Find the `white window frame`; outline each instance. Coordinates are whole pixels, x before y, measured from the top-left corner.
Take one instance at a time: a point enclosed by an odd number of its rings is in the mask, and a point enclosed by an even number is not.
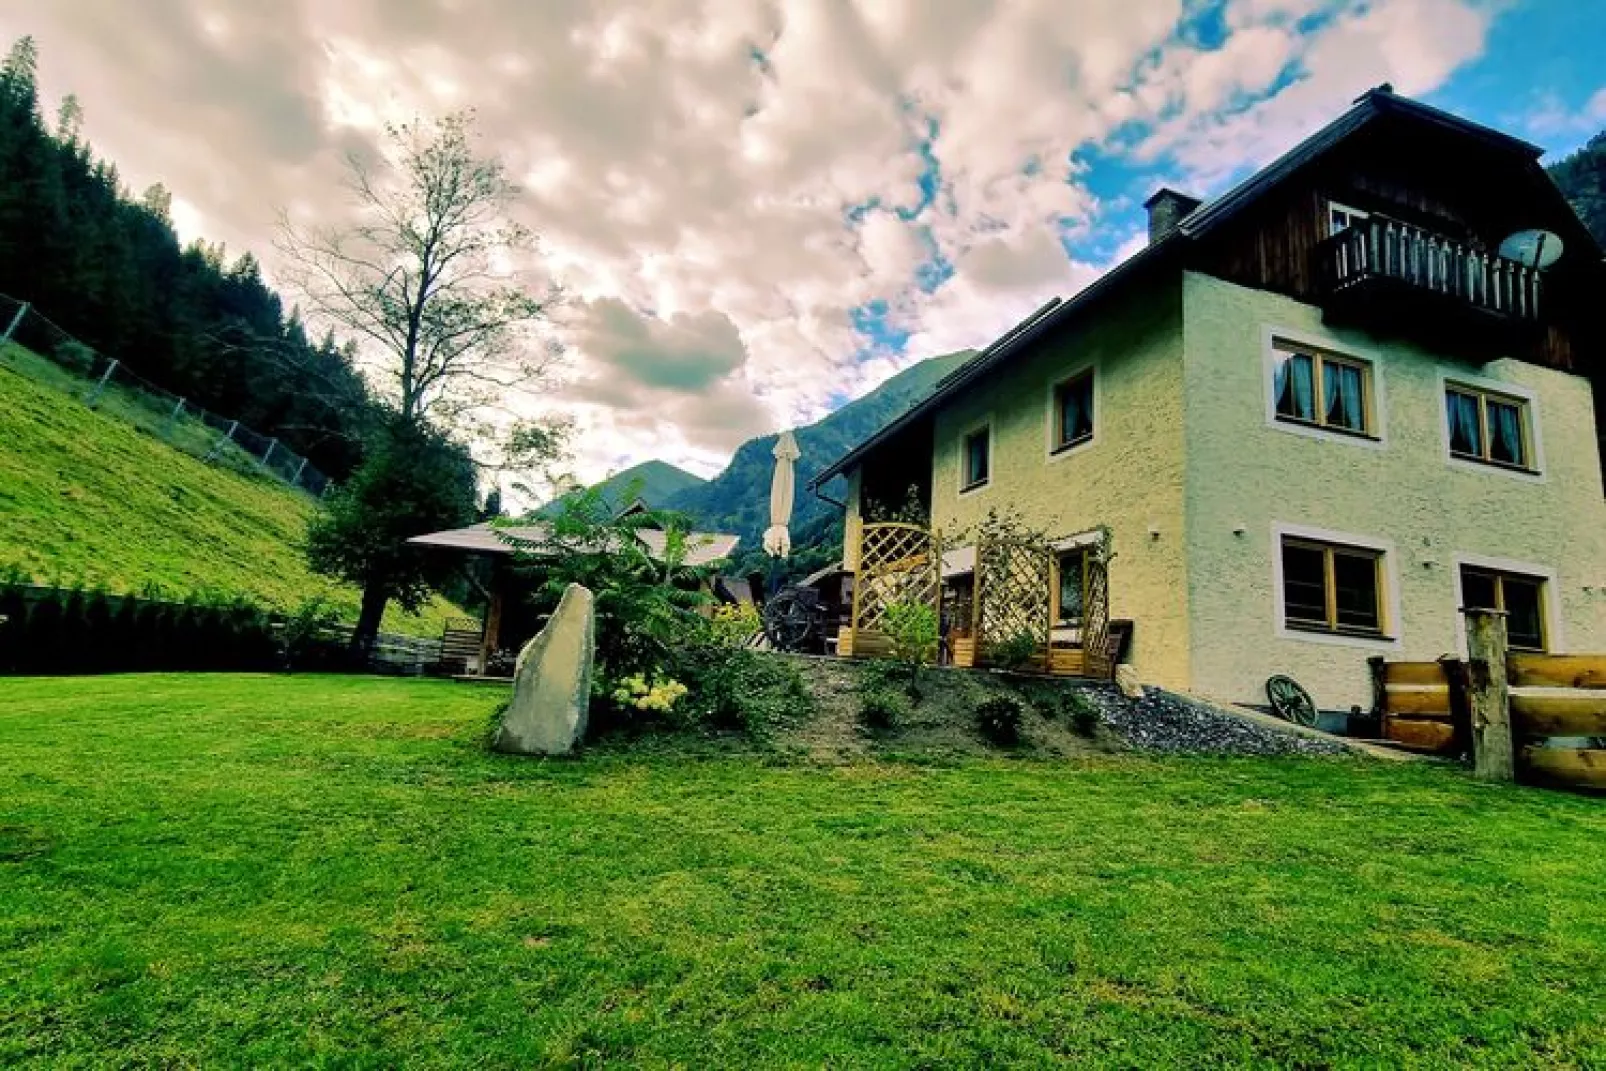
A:
[[[1329,199],[1326,203],[1325,226],[1327,237],[1331,237],[1341,232],[1333,228],[1332,215],[1334,211],[1339,211],[1347,214],[1352,221],[1369,219],[1372,213],[1354,208],[1341,202]]]
[[[1280,522],[1272,524],[1271,556],[1272,560],[1274,634],[1277,638],[1324,645],[1357,648],[1375,651],[1398,651],[1402,647],[1404,630],[1401,612],[1398,558],[1393,541],[1372,536]],[[1293,628],[1287,626],[1283,568],[1283,541],[1285,537],[1380,553],[1384,590],[1381,594],[1382,608],[1386,616],[1385,626],[1390,633],[1381,637],[1366,637]]]
[[[1287,329],[1272,324],[1262,324],[1263,380],[1266,425],[1279,431],[1325,442],[1340,442],[1369,449],[1386,449],[1388,445],[1388,413],[1383,360],[1379,353],[1322,335]],[[1298,423],[1278,418],[1275,384],[1278,354],[1284,351],[1281,347],[1308,348],[1331,353],[1342,359],[1366,365],[1368,369],[1376,428],[1363,434]]]
[[[1531,388],[1482,376],[1453,373],[1441,369],[1438,376],[1438,399],[1439,425],[1444,458],[1449,466],[1464,471],[1496,475],[1537,483],[1546,482],[1547,476],[1538,393]],[[1528,424],[1527,431],[1532,453],[1530,471],[1498,463],[1475,460],[1458,456],[1451,450],[1447,392],[1459,385],[1471,390],[1506,396],[1522,402]]]
[[[969,425],[958,436],[957,486],[959,498],[965,498],[985,491],[994,484],[997,463],[995,426],[992,414]],[[972,486],[966,486],[968,456],[967,443],[977,432],[983,430],[987,433],[988,467],[986,479]]]
[[[1550,566],[1498,557],[1457,552],[1452,555],[1457,644],[1463,658],[1469,657],[1468,652],[1465,617],[1461,612],[1464,606],[1462,567],[1466,566],[1487,571],[1518,575],[1541,581],[1545,584],[1542,600],[1547,642],[1551,654],[1566,650],[1560,602],[1561,592],[1557,570]]]
[[[1103,379],[1101,362],[1093,359],[1071,367],[1051,379],[1046,389],[1045,460],[1051,464],[1093,448],[1100,440],[1100,431],[1104,416],[1103,397]],[[1093,434],[1085,441],[1063,448],[1058,444],[1058,393],[1059,387],[1085,374],[1092,374]]]

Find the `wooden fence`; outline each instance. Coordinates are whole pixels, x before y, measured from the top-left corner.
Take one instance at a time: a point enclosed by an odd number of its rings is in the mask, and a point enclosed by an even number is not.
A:
[[[1517,780],[1606,790],[1606,654],[1549,655],[1509,652],[1504,614],[1499,611],[1466,609],[1469,659],[1465,662],[1447,658],[1436,662],[1371,662],[1384,738],[1415,750],[1454,754],[1472,753],[1477,776],[1493,781]]]
[[[1414,750],[1442,754],[1464,754],[1470,747],[1470,716],[1465,695],[1465,665],[1458,660],[1447,658],[1434,662],[1388,662],[1377,656],[1370,660],[1373,674],[1376,713],[1381,716],[1381,731],[1384,739]]]

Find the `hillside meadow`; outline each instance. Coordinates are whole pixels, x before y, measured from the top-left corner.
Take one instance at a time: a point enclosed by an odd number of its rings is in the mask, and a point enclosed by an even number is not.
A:
[[[356,590],[309,572],[299,545],[315,504],[309,497],[265,476],[260,479],[201,462],[108,413],[88,409],[67,389],[78,381],[48,378],[53,367],[15,347],[0,360],[0,569],[18,569],[38,583],[105,588],[116,593],[140,593],[153,585],[172,598],[200,590],[247,596],[282,610],[292,610],[310,598],[322,596],[354,620],[358,599]],[[439,635],[444,620],[461,612],[438,598],[417,617],[390,608],[384,625],[389,630],[427,636]]]

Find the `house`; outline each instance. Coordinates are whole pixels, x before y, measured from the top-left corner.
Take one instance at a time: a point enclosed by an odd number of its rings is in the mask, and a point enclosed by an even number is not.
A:
[[[858,571],[861,592],[889,582],[888,564],[866,565],[867,517],[916,491],[935,536],[975,527],[991,509],[1012,511],[1053,540],[1052,564],[1023,598],[1052,653],[1085,643],[1095,615],[1132,620],[1128,658],[1144,680],[1234,702],[1261,702],[1271,674],[1295,676],[1325,709],[1371,705],[1369,656],[1427,661],[1462,650],[1460,606],[1491,605],[1505,610],[1514,647],[1606,651],[1606,509],[1599,448],[1606,397],[1602,253],[1539,164],[1540,148],[1394,94],[1386,85],[1275,162],[1210,204],[1167,189],[1151,198],[1149,245],[1070,300],[1050,302],[940,384],[931,396],[823,471],[815,484],[846,476],[846,568]],[[964,609],[976,555],[950,536],[937,555],[906,551],[903,563],[942,562],[944,596]]]
[[[449,623],[443,638],[443,660],[453,659],[463,662],[469,672],[484,675],[497,652],[517,652],[539,629],[543,622],[530,598],[537,583],[514,568],[516,550],[503,536],[527,543],[541,543],[550,531],[546,522],[536,521],[498,528],[490,522],[413,537],[407,543],[437,553],[443,553],[486,564],[482,585],[487,605],[481,621],[466,619]],[[685,536],[683,564],[693,567],[707,567],[730,557],[740,540],[738,534],[689,532]],[[664,561],[668,539],[663,529],[648,524],[633,532],[651,558]],[[728,578],[710,578],[706,590],[716,599],[725,600],[729,587]],[[651,510],[639,498],[616,514],[617,519]]]

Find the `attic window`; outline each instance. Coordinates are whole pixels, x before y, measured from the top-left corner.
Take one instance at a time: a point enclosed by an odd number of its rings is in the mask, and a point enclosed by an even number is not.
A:
[[[1368,218],[1370,214],[1342,204],[1338,202],[1328,202],[1328,235],[1336,235]]]

